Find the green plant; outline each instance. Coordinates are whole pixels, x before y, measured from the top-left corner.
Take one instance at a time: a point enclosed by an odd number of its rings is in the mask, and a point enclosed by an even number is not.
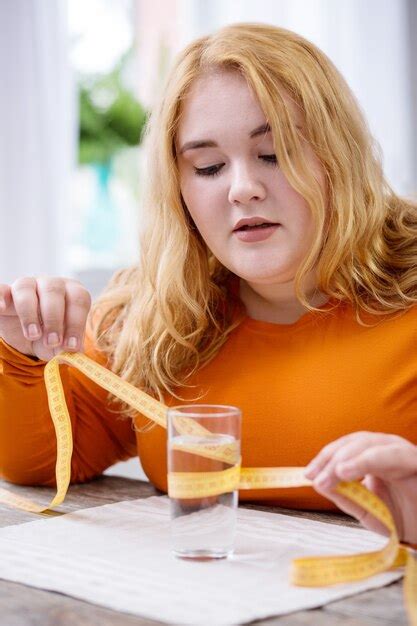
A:
[[[124,147],[140,145],[142,133],[148,114],[131,92],[122,83],[122,72],[133,49],[132,47],[122,57],[111,73],[104,76],[86,78],[79,81],[79,145],[78,160],[80,164],[109,162],[114,154]]]

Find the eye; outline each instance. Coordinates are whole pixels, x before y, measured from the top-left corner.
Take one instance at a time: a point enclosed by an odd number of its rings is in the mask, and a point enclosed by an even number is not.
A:
[[[203,176],[215,176],[219,174],[221,169],[224,164],[218,164],[220,165],[215,165],[204,168],[198,168],[194,167],[194,172],[195,170],[196,175]],[[261,160],[262,158],[266,163],[277,164],[277,159],[275,154],[268,155],[260,155]]]
[[[267,162],[275,164],[277,163],[277,159],[275,154],[271,154],[269,155],[261,155],[260,159],[261,158]]]
[[[194,168],[196,175],[203,176],[214,176],[220,173],[220,171],[223,166],[223,164],[219,165],[215,165],[204,168]]]

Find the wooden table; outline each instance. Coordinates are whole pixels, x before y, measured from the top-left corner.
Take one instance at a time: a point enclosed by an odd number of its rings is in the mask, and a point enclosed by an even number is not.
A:
[[[0,579],[0,626],[127,626],[162,623],[155,621],[121,613],[55,592],[47,591]],[[385,587],[370,591],[328,604],[322,608],[299,612],[279,617],[256,621],[256,624],[291,626],[307,625],[312,626],[381,626],[385,625],[406,626],[407,622],[404,610],[401,581]],[[81,485],[72,485],[59,510],[69,512],[110,503],[162,494],[149,483],[116,476],[103,476]],[[276,507],[270,507],[241,503],[243,507],[303,517],[341,525],[357,526],[356,522],[345,515],[293,511]],[[36,500],[47,505],[56,491],[48,488],[18,487],[0,480],[0,486]],[[38,515],[24,512],[0,505],[0,527],[22,523],[35,519],[40,519]]]

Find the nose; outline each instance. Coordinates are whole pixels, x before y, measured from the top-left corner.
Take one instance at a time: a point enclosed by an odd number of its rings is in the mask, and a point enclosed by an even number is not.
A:
[[[261,200],[265,198],[266,190],[264,185],[257,176],[256,172],[251,171],[250,167],[243,165],[235,166],[232,176],[229,190],[228,199],[230,204],[247,204],[254,200]]]

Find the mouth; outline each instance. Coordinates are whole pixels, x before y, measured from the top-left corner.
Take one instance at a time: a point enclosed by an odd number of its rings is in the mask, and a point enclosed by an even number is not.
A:
[[[266,224],[252,225],[245,225],[238,229],[232,232],[237,239],[248,244],[253,243],[254,244],[268,239],[277,231],[281,228],[281,224],[277,223],[264,223]]]
[[[264,223],[256,225],[249,226],[251,225],[245,225],[239,228],[234,230],[233,232],[237,232],[251,230],[259,230],[267,228],[273,226],[278,226],[281,224],[279,223]]]

